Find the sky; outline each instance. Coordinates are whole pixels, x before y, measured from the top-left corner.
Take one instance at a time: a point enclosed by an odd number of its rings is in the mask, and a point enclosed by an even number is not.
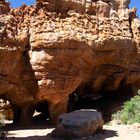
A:
[[[7,0],[11,3],[12,7],[14,7],[15,8],[21,6],[23,4],[31,5],[31,4],[35,3],[36,0]],[[138,9],[137,13],[139,16],[140,18],[140,0],[131,0],[130,7],[131,8],[132,7],[136,7]]]
[[[130,7],[130,8],[135,7],[137,8],[137,13],[140,18],[140,0],[131,0]]]
[[[23,4],[29,5],[34,4],[36,0],[6,0],[9,1],[11,3],[12,7],[16,8],[22,5]]]

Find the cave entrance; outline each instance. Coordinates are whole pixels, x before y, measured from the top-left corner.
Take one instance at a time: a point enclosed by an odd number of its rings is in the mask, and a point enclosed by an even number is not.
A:
[[[18,118],[19,118],[21,114],[21,110],[20,108],[16,106],[11,104],[8,100],[2,99],[0,97],[0,123],[3,123],[3,120],[5,125],[8,124],[12,124],[14,121],[15,123],[18,122]],[[46,101],[42,101],[40,102],[36,105],[35,106],[35,107],[33,110],[35,109],[34,114],[31,121],[32,121],[32,123],[36,125],[49,123],[50,118],[49,115],[48,106],[48,102]],[[16,112],[13,111],[16,109]],[[15,116],[17,117],[14,117]]]
[[[32,121],[34,123],[39,124],[43,124],[49,121],[50,120],[49,117],[50,119],[49,115],[48,106],[48,102],[46,101],[42,101],[40,102],[36,105],[36,106]]]
[[[114,91],[107,91],[101,90],[98,95],[96,92],[95,94],[90,92],[92,92],[92,90],[89,86],[85,86],[82,94],[81,95],[81,90],[79,94],[79,89],[77,89],[69,96],[68,111],[69,112],[80,109],[95,109],[101,112],[104,120],[105,122],[106,123],[110,121],[111,121],[112,114],[113,114],[118,111],[121,110],[124,103],[125,102],[129,100],[134,96],[136,95],[134,94],[133,93],[133,89],[131,85],[129,85],[127,86],[121,87]]]

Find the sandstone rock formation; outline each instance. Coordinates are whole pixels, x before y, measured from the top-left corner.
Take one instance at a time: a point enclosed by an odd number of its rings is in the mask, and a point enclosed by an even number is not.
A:
[[[96,132],[103,129],[102,128],[104,123],[100,112],[95,111],[97,110],[89,109],[88,110],[82,109],[84,110],[79,110],[66,114],[60,116],[59,119],[59,123],[55,130],[51,133],[52,136],[57,137],[69,138],[76,137],[85,137],[93,135]]]
[[[67,109],[68,98],[76,89],[78,94],[83,95],[82,89],[88,85],[91,89],[92,94],[104,93],[101,91],[112,91],[124,86],[130,85],[136,88],[140,88],[140,22],[136,15],[136,9],[128,9],[129,0],[37,0],[35,6],[28,6],[24,5],[19,8],[15,9],[10,8],[7,2],[0,0],[0,97],[9,101],[13,107],[15,123],[22,122],[29,123],[34,111],[35,105],[42,101],[47,101],[49,106],[49,115],[52,120],[56,120],[60,114],[66,113]]]

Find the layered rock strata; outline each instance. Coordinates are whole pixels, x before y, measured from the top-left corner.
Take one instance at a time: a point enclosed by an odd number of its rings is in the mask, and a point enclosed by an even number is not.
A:
[[[31,6],[24,5],[19,8],[15,9],[10,8],[7,2],[0,0],[0,94],[1,98],[7,99],[13,107],[14,113],[14,123],[25,122],[29,123],[34,111],[35,106],[41,101],[47,101],[49,106],[49,113],[50,117],[53,121],[57,120],[58,116],[66,112],[67,110],[68,97],[77,89],[81,89],[87,85],[92,89],[92,94],[97,94],[102,91],[111,91],[115,90],[121,86],[131,85],[136,88],[140,88],[140,22],[136,15],[136,9],[128,9],[129,0],[37,0],[35,5]]]

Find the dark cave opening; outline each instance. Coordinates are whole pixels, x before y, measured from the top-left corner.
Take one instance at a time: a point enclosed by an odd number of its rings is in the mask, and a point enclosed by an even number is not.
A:
[[[43,125],[50,124],[50,120],[48,108],[48,102],[46,101],[42,101],[35,105],[30,106],[28,109],[28,110],[27,114],[23,114],[27,116],[24,117],[28,119],[27,120],[27,122],[24,121],[26,121],[26,120],[23,120],[23,122],[19,122],[22,120],[20,120],[22,112],[21,112],[22,110],[23,109],[18,106],[13,104],[12,104],[7,100],[0,99],[0,122],[4,120],[4,124],[5,128],[11,128],[11,126],[17,126],[21,127],[25,125],[26,126],[26,123],[27,123],[27,127],[28,126],[29,126],[32,124],[36,126],[36,125],[38,126],[39,125]],[[32,110],[34,113],[32,117],[31,115],[32,115]],[[28,120],[29,122],[31,121],[31,124],[30,123],[28,124]],[[31,120],[30,119],[30,115],[31,116]]]
[[[33,116],[32,121],[34,124],[43,124],[47,122],[49,122],[49,116],[48,105],[47,101],[43,101],[39,102],[36,106],[35,111]]]
[[[120,110],[122,107],[125,101],[126,101],[133,97],[136,94],[133,94],[133,87],[130,85],[126,86],[122,86],[116,90],[114,91],[106,91],[102,90],[97,94],[98,93],[93,93],[92,89],[87,83],[85,87],[84,85],[84,88],[81,87],[76,89],[69,97],[68,108],[68,112],[81,109],[95,109],[101,112],[104,120],[105,122],[106,123],[110,121],[111,121],[111,117],[115,112]],[[33,116],[32,119],[32,123],[36,125],[40,125],[51,124],[50,119],[48,106],[48,102],[46,101],[40,101],[35,107],[35,111]],[[20,113],[16,108],[16,114],[13,115],[16,115],[18,117]],[[14,106],[12,106],[12,109],[14,109]],[[16,121],[15,119],[14,121]]]
[[[69,112],[76,110],[83,109],[93,109],[97,110],[101,112],[104,120],[105,122],[106,123],[110,121],[111,121],[112,115],[113,114],[118,111],[121,110],[124,103],[125,102],[131,99],[131,98],[136,95],[133,93],[133,89],[131,85],[129,85],[121,87],[114,91],[107,91],[101,90],[98,95],[96,92],[94,96],[94,93],[91,94],[91,90],[88,85],[85,87],[82,95],[81,96],[78,92],[78,90],[76,90],[69,96],[68,111]]]

